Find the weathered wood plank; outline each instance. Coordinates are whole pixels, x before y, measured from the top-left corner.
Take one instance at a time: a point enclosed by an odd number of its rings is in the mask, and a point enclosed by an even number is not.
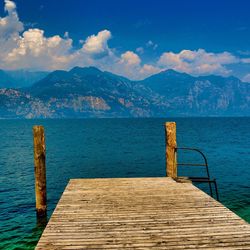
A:
[[[106,179],[78,179],[70,180],[36,248],[37,249],[108,249],[198,249],[250,249],[250,225],[244,221],[221,204],[200,190],[189,183],[177,183],[171,178],[128,178]]]

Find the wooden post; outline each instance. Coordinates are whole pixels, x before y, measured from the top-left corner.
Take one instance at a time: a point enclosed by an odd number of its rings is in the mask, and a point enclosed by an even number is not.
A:
[[[176,138],[176,123],[174,122],[166,122],[165,125],[166,146],[166,173],[168,177],[176,178],[177,176],[177,162],[176,149],[177,145]]]
[[[44,130],[43,126],[35,126],[33,127],[34,149],[34,155],[35,177],[35,188],[36,202],[36,206],[37,216],[40,217],[46,216],[47,209],[46,192],[46,175],[45,154],[45,141]]]

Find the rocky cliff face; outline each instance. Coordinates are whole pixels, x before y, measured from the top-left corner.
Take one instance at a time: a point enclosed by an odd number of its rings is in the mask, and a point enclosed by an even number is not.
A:
[[[241,82],[240,80],[234,77],[209,76],[195,77],[169,70],[169,71],[162,72],[143,81],[141,83],[150,88],[164,98],[164,102],[168,103],[168,110],[170,115],[185,116],[230,116],[234,115],[239,116],[250,115],[250,84]]]
[[[144,96],[142,92],[138,89],[134,88],[134,83],[127,79],[107,72],[103,72],[93,67],[85,68],[76,67],[69,71],[57,71],[47,76],[47,77],[33,85],[31,88],[27,89],[34,97],[38,98],[44,102],[49,104],[54,113],[60,113],[61,116],[66,117],[70,116],[87,117],[99,116],[108,117],[112,117],[116,116],[120,117],[127,116],[151,116],[150,100]]]
[[[82,68],[76,67],[69,71],[56,71],[51,73],[28,88],[16,90],[4,88],[0,89],[0,117],[5,118],[35,118],[84,117],[143,117],[192,116],[250,116],[250,84],[242,83],[239,79],[232,77],[225,78],[219,76],[193,77],[189,75],[176,72],[172,70],[165,71],[138,82],[134,82],[120,76],[107,72],[103,72],[94,67]]]
[[[0,89],[0,117],[3,118],[49,118],[54,117],[48,105],[42,101],[38,99],[33,97],[29,94],[13,89],[8,89],[2,88],[4,89]]]

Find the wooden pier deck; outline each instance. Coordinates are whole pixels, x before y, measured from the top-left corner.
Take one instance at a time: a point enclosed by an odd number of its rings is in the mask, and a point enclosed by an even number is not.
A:
[[[178,183],[168,177],[161,178],[129,178],[95,179],[72,179],[67,186],[51,218],[38,243],[36,249],[123,249],[239,249],[250,249],[250,225],[222,205],[190,183]]]

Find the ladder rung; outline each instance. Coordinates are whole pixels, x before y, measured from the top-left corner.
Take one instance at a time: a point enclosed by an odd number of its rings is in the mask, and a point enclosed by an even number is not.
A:
[[[178,166],[202,166],[206,167],[208,165],[203,164],[199,164],[185,163],[177,163]]]

